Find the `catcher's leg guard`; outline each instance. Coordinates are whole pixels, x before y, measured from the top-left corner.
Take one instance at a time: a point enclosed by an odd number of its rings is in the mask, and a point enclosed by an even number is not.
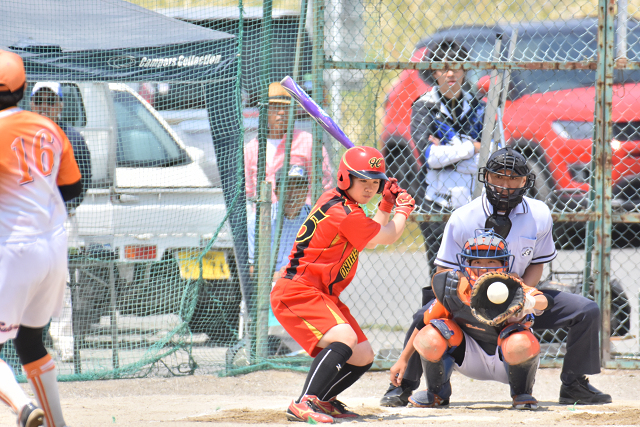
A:
[[[538,340],[527,328],[520,324],[512,324],[502,330],[499,337],[498,344],[502,353],[504,361],[511,365],[517,365],[525,362],[537,356],[540,352],[540,345]]]
[[[532,392],[539,361],[539,355],[536,355],[535,357],[523,363],[516,365],[508,365],[508,375],[511,394],[513,401],[513,406],[517,409],[525,409],[532,410],[537,409],[537,400],[532,396]]]
[[[533,410],[537,408],[537,401],[532,395],[532,391],[538,366],[540,349],[539,342],[526,326],[519,324],[511,324],[502,330],[499,336],[498,342],[504,361],[508,367],[508,376],[513,402],[513,406],[517,409]]]
[[[453,357],[447,354],[442,357],[440,361],[434,362],[421,358],[424,373],[427,385],[427,390],[420,391],[413,394],[409,399],[412,406],[417,407],[435,407],[448,405],[452,390],[450,380],[454,366],[454,361]]]
[[[443,356],[450,348],[459,346],[462,341],[463,333],[457,323],[451,319],[432,319],[429,324],[419,331],[414,341],[414,347],[419,354],[425,359],[434,363],[440,361]]]

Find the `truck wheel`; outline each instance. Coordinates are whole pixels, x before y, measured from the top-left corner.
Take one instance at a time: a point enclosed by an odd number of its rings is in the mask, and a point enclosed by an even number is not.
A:
[[[176,260],[172,258],[167,258],[156,262],[136,263],[134,269],[133,280],[120,288],[118,295],[118,307],[122,315],[145,316],[178,313],[184,289],[188,282],[180,277],[179,267]]]
[[[173,257],[169,257],[160,261],[152,264],[149,273],[149,281],[147,293],[147,301],[150,314],[155,315],[179,313],[181,300],[186,286],[188,286],[188,282],[181,278],[178,263]]]
[[[200,287],[196,306],[188,325],[193,333],[203,333],[207,334],[211,343],[218,345],[227,345],[237,340],[240,314],[241,297],[238,284],[231,281],[205,281]]]
[[[237,269],[233,257],[228,257],[230,279],[205,281],[200,284],[196,306],[189,322],[189,327],[193,333],[204,333],[208,335],[210,343],[217,345],[228,345],[238,340],[238,333],[240,317],[240,309],[242,298]]]

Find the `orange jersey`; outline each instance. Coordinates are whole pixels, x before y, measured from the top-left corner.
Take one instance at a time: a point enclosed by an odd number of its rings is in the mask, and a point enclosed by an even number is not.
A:
[[[348,199],[341,190],[333,189],[324,193],[319,199],[298,232],[290,257],[290,261],[282,277],[314,286],[323,292],[337,296],[349,285],[355,275],[359,254],[371,239],[377,235],[381,228],[380,224],[367,217],[361,207],[355,202]]]
[[[73,184],[80,180],[81,176],[73,154],[72,146],[61,128],[46,117],[14,107],[0,111],[0,236],[21,235],[35,235],[50,231],[63,224],[67,214],[58,186]]]

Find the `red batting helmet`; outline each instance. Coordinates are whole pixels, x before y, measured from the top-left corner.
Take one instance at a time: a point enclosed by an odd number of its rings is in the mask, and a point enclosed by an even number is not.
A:
[[[352,184],[350,174],[357,178],[366,179],[381,179],[378,193],[381,193],[388,178],[385,174],[385,162],[381,153],[374,147],[360,146],[348,149],[342,157],[337,174],[338,188],[342,190],[346,190],[350,188]]]

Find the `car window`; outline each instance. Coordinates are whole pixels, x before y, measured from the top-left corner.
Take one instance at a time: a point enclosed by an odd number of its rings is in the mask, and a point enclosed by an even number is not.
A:
[[[60,120],[61,122],[66,123],[74,127],[86,127],[86,114],[82,99],[81,93],[77,85],[73,84],[63,83],[62,85],[64,101],[64,105]]]
[[[59,122],[67,124],[74,127],[85,127],[87,123],[85,108],[82,99],[81,93],[77,85],[72,83],[61,83],[63,91],[63,110],[60,117]],[[30,94],[36,82],[28,82],[27,89],[23,98],[19,103],[19,107],[25,110],[31,111],[30,100]]]
[[[112,91],[116,116],[118,133],[117,154],[117,167],[165,167],[190,163],[191,159],[183,148],[179,146],[163,126],[140,101],[131,94],[121,91]]]
[[[517,40],[513,61],[550,61],[557,62],[595,60],[597,55],[597,42],[590,31],[582,34],[571,33],[567,34],[553,33],[526,35]],[[512,100],[526,94],[542,93],[584,87],[595,86],[596,70],[513,70],[511,74],[511,86],[509,95]],[[478,36],[475,40],[465,40],[470,46],[470,56],[473,61],[491,61],[494,42]],[[633,70],[617,70],[614,74],[614,83],[635,83],[640,82],[640,71]],[[628,55],[631,60],[637,60],[640,56],[640,46],[637,42],[640,38],[640,30],[635,30],[630,32],[628,41],[629,49]],[[470,70],[467,74],[467,81],[474,90],[479,79],[484,76],[489,74],[489,70]],[[506,51],[508,44],[508,40],[503,43],[503,58],[507,56]]]

